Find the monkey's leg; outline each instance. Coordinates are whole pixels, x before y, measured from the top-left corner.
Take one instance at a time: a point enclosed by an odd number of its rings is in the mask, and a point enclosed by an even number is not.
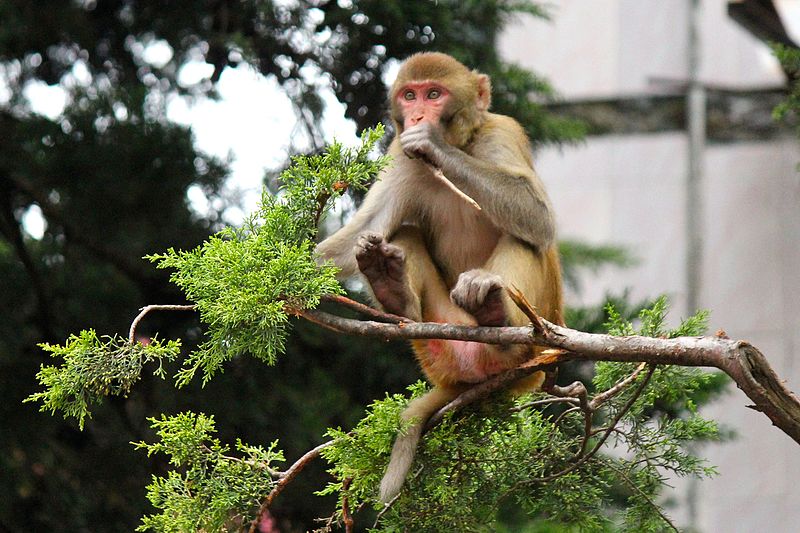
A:
[[[526,316],[510,299],[503,289],[512,286],[520,290],[545,318],[551,320],[560,304],[561,290],[556,256],[550,257],[554,250],[541,254],[507,234],[501,238],[486,264],[481,268],[462,273],[450,294],[451,300],[474,316],[479,324],[491,326],[506,325],[521,326],[529,322]],[[549,259],[555,259],[555,264]]]
[[[452,301],[471,313],[481,325],[507,325],[522,326],[530,321],[520,309],[512,302],[504,288],[514,286],[549,319],[553,315],[552,308],[555,302],[560,306],[560,281],[558,277],[557,255],[553,255],[554,263],[549,262],[550,256],[540,254],[511,236],[503,236],[483,268],[462,273],[450,295]],[[480,364],[490,375],[514,366],[535,355],[535,349],[524,345],[506,345],[502,346],[487,346]],[[538,388],[544,379],[544,374],[537,372],[515,384],[512,388],[517,393]]]
[[[368,281],[376,299],[386,311],[416,320],[425,320],[466,324],[473,324],[474,321],[470,315],[450,302],[447,288],[438,270],[431,259],[421,233],[418,228],[411,226],[402,226],[388,243],[380,234],[366,233],[359,237],[356,249],[356,258],[359,268]]]
[[[355,250],[355,256],[359,269],[368,281],[375,298],[387,312],[407,317],[417,321],[420,317],[418,292],[411,286],[406,271],[406,252],[402,247],[386,241],[382,235],[375,233],[369,232],[363,234],[358,237]]]
[[[398,434],[394,443],[389,463],[380,485],[380,502],[389,503],[400,491],[413,461],[423,429],[427,421],[431,416],[457,396],[464,389],[458,388],[449,388],[435,387],[424,395],[411,401],[401,415],[401,420],[413,423],[404,431]]]

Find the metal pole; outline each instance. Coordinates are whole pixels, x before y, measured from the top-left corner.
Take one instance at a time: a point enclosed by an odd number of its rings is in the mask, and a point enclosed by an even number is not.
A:
[[[703,166],[706,137],[706,91],[700,79],[701,45],[700,40],[700,8],[701,0],[689,0],[687,57],[688,61],[688,84],[686,98],[686,115],[688,146],[688,167],[686,187],[686,237],[687,241],[686,260],[686,316],[693,314],[698,310],[702,283],[704,214],[703,189]],[[698,479],[692,478],[688,481],[687,500],[688,519],[690,527],[695,528],[698,523]]]
[[[706,91],[700,80],[700,8],[701,0],[689,0],[688,63],[688,80],[686,114],[688,145],[688,170],[686,194],[687,198],[686,208],[687,224],[687,257],[686,268],[687,314],[693,314],[698,308],[702,280],[703,240],[703,217],[704,213],[703,192],[703,159],[706,140]]]

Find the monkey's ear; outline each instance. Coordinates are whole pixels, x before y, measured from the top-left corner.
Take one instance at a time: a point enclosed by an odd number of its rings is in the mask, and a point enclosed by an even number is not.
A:
[[[477,80],[478,86],[478,91],[477,106],[480,111],[486,111],[490,107],[491,101],[491,82],[489,76],[485,74],[478,74]]]

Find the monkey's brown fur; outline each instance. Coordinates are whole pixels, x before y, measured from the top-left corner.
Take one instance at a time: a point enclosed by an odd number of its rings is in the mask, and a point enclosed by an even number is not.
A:
[[[393,162],[367,194],[365,201],[350,223],[318,246],[321,257],[333,259],[346,277],[359,271],[366,277],[378,303],[388,311],[419,320],[476,325],[526,325],[528,319],[508,298],[503,287],[516,286],[547,320],[561,322],[562,300],[560,265],[555,242],[554,216],[543,185],[534,171],[529,142],[521,126],[511,118],[488,112],[491,96],[488,76],[472,71],[448,55],[424,52],[405,61],[391,90],[391,112],[398,132],[389,149]],[[434,388],[427,394],[412,401],[402,415],[404,419],[418,421],[397,437],[387,471],[381,484],[381,500],[387,502],[399,492],[410,467],[426,419],[471,384],[515,366],[534,355],[534,350],[524,345],[496,346],[460,341],[420,340],[411,343],[422,369]],[[458,189],[479,203],[479,211],[434,177],[432,168],[438,168]],[[518,391],[541,386],[541,372],[516,385]],[[409,109],[419,116],[411,122]]]

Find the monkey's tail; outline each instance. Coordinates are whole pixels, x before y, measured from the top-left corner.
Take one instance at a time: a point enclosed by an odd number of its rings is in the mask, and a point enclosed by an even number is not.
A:
[[[422,396],[411,401],[401,415],[402,420],[406,421],[411,420],[412,424],[403,432],[397,435],[391,454],[390,460],[380,486],[379,500],[383,503],[389,503],[400,492],[414,459],[417,447],[425,425],[429,418],[453,399],[460,391],[439,387],[435,387]]]

